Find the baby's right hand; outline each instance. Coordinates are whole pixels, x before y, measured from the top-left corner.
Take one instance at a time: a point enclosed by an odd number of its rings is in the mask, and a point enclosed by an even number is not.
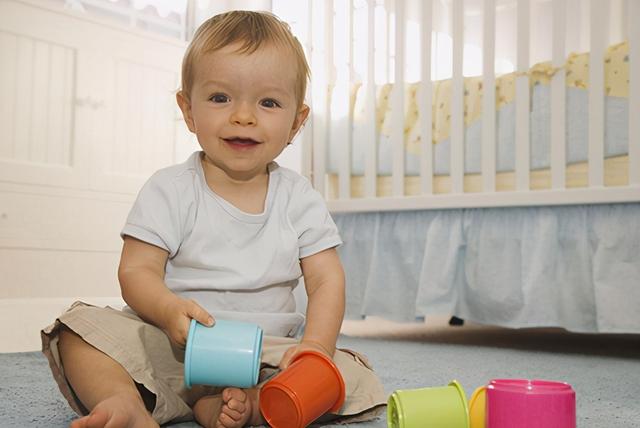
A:
[[[215,322],[214,318],[194,300],[184,298],[177,296],[173,296],[173,298],[166,303],[163,309],[164,316],[163,329],[173,341],[181,347],[185,347],[191,320],[194,319],[204,325],[208,326],[212,326]]]

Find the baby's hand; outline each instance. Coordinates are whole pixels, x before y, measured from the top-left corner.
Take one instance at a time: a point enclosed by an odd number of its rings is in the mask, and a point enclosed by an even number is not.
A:
[[[311,341],[307,341],[303,340],[298,344],[291,347],[285,352],[279,364],[280,369],[284,370],[288,367],[295,356],[304,351],[309,350],[319,352],[332,358],[333,356],[324,346],[317,342]]]
[[[204,325],[209,326],[213,325],[215,321],[213,317],[195,301],[190,299],[185,299],[178,296],[174,296],[169,302],[165,304],[164,311],[164,321],[162,327],[172,341],[182,347],[185,347],[191,320],[192,318]]]

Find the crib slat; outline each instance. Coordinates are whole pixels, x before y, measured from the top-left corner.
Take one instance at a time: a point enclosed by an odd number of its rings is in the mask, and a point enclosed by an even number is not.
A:
[[[463,45],[464,41],[463,36],[463,0],[453,1],[453,53],[452,78],[451,127],[451,158],[450,173],[452,185],[452,193],[461,193],[464,191],[463,186],[464,162],[464,118],[463,113],[464,103],[463,60]]]
[[[640,27],[637,22],[637,17],[640,16],[640,2],[636,1],[628,1],[628,16],[629,22],[628,26],[629,36],[629,74],[630,78],[629,87],[629,98],[628,102],[629,110],[629,157],[628,161],[629,167],[629,184],[640,185],[640,76]]]
[[[516,127],[515,131],[516,141],[515,165],[516,171],[516,190],[523,191],[529,191],[530,173],[530,156],[529,109],[530,103],[529,80],[528,74],[529,68],[529,27],[530,5],[529,0],[518,0],[517,7],[517,63],[516,92]]]
[[[483,187],[484,192],[495,192],[496,162],[496,142],[495,123],[496,119],[495,86],[495,0],[485,0],[483,7],[484,18],[483,19],[483,83],[482,100],[483,104],[482,111],[482,165]]]
[[[422,4],[421,29],[421,81],[418,92],[418,109],[421,126],[420,131],[421,145],[420,172],[421,194],[431,194],[433,191],[433,154],[432,131],[432,94],[431,71],[431,52],[432,18],[433,9],[432,0],[423,0]]]
[[[334,94],[342,117],[338,117],[333,122],[335,128],[335,141],[340,141],[339,192],[339,198],[348,200],[351,196],[351,161],[352,111],[350,107],[350,85],[353,80],[353,61],[352,54],[353,32],[353,21],[352,17],[353,1],[334,0],[335,22],[334,31],[339,29],[338,34],[345,36],[333,41],[347,47],[343,50],[334,49],[334,53],[342,54],[336,61],[336,74]]]
[[[405,158],[404,141],[404,37],[404,0],[396,0],[394,5],[395,13],[395,47],[394,70],[394,80],[392,106],[392,110],[393,114],[391,136],[393,158],[392,165],[392,193],[395,197],[404,195],[404,162]]]
[[[365,111],[365,121],[367,124],[365,139],[366,146],[365,157],[365,197],[372,198],[376,196],[377,154],[377,140],[378,138],[376,130],[377,125],[376,114],[376,98],[375,75],[375,0],[368,0],[367,5],[367,79],[364,87],[366,100]]]
[[[604,155],[604,64],[605,38],[607,34],[607,20],[602,17],[608,17],[608,9],[606,3],[600,0],[591,0],[590,7],[591,38],[590,43],[589,68],[589,117],[589,138],[588,145],[589,187],[603,186]]]
[[[314,126],[312,117],[314,112],[311,111],[306,123],[302,127],[301,135],[302,141],[302,149],[301,174],[311,180],[313,180],[313,132]],[[311,0],[307,5],[306,23],[309,30],[304,41],[304,47],[310,67],[314,63],[313,54],[314,45],[312,33],[314,29],[312,7]],[[306,102],[311,107],[314,105],[313,86],[314,85],[307,85]]]
[[[383,82],[390,82],[391,71],[390,73],[391,63],[390,59],[391,57],[391,42],[390,40],[392,35],[391,26],[391,15],[389,12],[392,6],[392,0],[383,0],[384,16],[384,28],[383,33],[384,37],[382,37],[381,56],[384,62],[384,71]]]
[[[312,100],[312,111],[316,112],[313,116],[313,184],[315,189],[322,194],[325,195],[327,141],[329,124],[331,120],[331,112],[328,97],[329,84],[333,70],[333,55],[332,51],[333,41],[333,3],[321,0],[312,0],[312,6],[309,10],[312,15],[310,21],[326,28],[325,32],[319,31],[310,31],[314,48],[312,52],[312,62],[314,70],[322,70],[314,76],[316,83],[313,87]]]
[[[565,48],[566,4],[565,0],[554,0],[553,9],[552,38],[552,61],[553,67],[558,69],[551,81],[551,169],[552,181],[551,186],[555,189],[562,189],[565,187],[566,168],[566,142],[565,138],[566,112],[565,98],[566,94],[565,83],[565,71],[563,67],[565,60]]]

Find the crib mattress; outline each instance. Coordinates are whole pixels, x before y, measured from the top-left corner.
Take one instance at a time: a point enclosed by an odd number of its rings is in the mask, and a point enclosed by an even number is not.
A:
[[[628,155],[623,155],[609,158],[604,160],[604,186],[626,186],[628,182]],[[588,162],[581,162],[567,166],[565,187],[570,188],[588,187]],[[530,171],[530,190],[536,190],[551,189],[551,172],[549,168]],[[516,191],[516,177],[514,171],[496,172],[496,191]],[[483,180],[481,174],[474,173],[464,175],[464,193],[483,192]],[[451,192],[451,177],[447,175],[435,175],[433,179],[433,194],[445,194]],[[377,178],[376,193],[378,197],[392,196],[392,176],[379,175]],[[404,176],[404,183],[405,195],[410,196],[421,195],[420,176]],[[353,175],[350,180],[351,198],[364,198],[365,184],[364,176]],[[337,199],[339,194],[339,175],[331,172],[328,176],[328,199]]]

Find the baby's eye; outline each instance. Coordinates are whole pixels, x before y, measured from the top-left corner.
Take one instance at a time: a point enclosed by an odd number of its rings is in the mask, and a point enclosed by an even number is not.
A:
[[[229,97],[223,94],[215,94],[210,97],[210,101],[212,101],[215,103],[225,103],[229,102]]]
[[[270,99],[266,99],[261,101],[261,105],[265,107],[270,108],[280,107],[280,105],[276,100]]]

